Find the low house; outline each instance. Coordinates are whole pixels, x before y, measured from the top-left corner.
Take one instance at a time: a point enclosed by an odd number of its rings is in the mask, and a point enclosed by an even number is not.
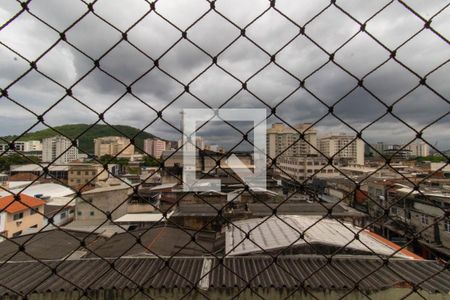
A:
[[[37,230],[43,226],[44,218],[44,209],[45,201],[40,199],[23,194],[19,194],[21,196],[17,199],[12,195],[7,196],[0,198],[0,234],[8,238],[12,237],[19,236],[26,230],[32,228],[36,228]]]
[[[67,224],[74,220],[75,212],[76,197],[55,197],[50,199],[49,199],[45,205],[44,209],[45,219],[45,225],[47,225],[50,218],[53,220],[52,224],[56,226],[62,226]]]
[[[105,181],[109,178],[109,173],[105,170],[103,166],[99,164],[85,163],[69,163],[68,180],[68,185],[72,187],[79,187],[90,184],[91,185],[95,185],[99,181]]]

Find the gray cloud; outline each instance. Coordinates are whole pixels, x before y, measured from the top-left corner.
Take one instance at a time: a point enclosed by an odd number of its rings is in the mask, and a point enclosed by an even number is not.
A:
[[[101,58],[100,67],[127,85],[154,68],[132,86],[133,92],[140,100],[129,94],[112,107],[107,108],[126,92],[126,87],[97,68],[72,88],[74,96],[97,112],[105,112],[106,122],[143,127],[156,118],[156,113],[149,106],[158,111],[163,110],[163,118],[178,128],[182,108],[206,108],[194,96],[184,93],[184,86],[212,64],[212,58],[181,37],[182,32],[152,12],[127,32],[129,41],[145,53],[149,59],[124,40],[104,57],[104,53],[121,39],[121,33],[90,13],[66,33],[68,41],[85,53],[81,53],[63,41],[38,61],[38,69],[65,87],[60,87],[33,71],[8,89],[9,95],[20,104],[40,114],[64,95],[65,88],[72,86],[95,66],[91,60]],[[272,107],[295,92],[276,108],[278,118],[272,117],[268,122],[285,121],[290,123],[315,122],[328,113],[327,105],[332,105],[357,85],[358,81],[328,59],[327,55],[304,36],[299,36],[277,54],[275,62],[294,76],[289,75],[273,63],[252,78],[258,70],[271,61],[269,56],[243,36],[224,52],[223,48],[240,35],[240,31],[216,12],[212,11],[187,31],[187,37],[212,56],[218,55],[217,64],[242,81],[247,81],[248,91],[241,90],[241,83],[215,65],[190,84],[190,92],[212,107],[218,107],[231,98],[226,108],[267,108],[257,97]],[[395,1],[386,9],[369,21],[366,28],[369,34],[362,32],[335,54],[335,62],[359,78],[363,78],[368,92],[359,87],[335,106],[334,113],[359,131],[384,113],[386,109],[371,93],[388,105],[395,103],[393,112],[418,131],[450,110],[450,104],[423,86],[406,95],[413,88],[419,84],[419,78],[392,59],[371,73],[373,69],[389,58],[390,53],[423,27],[423,22]],[[427,74],[450,58],[450,50],[447,43],[425,28],[420,34],[398,49],[396,59],[422,76],[427,75],[427,83],[443,97],[449,100],[450,90],[446,78],[450,78],[450,67],[448,63],[432,74]],[[35,60],[58,39],[59,34],[25,13],[0,32],[1,41],[30,60]],[[329,52],[333,52],[359,29],[359,25],[333,6],[305,26],[307,35]],[[299,32],[297,27],[272,9],[246,29],[247,36],[272,55]],[[80,1],[35,0],[31,2],[29,10],[59,30],[64,30],[88,10]],[[145,1],[100,1],[94,5],[95,12],[122,31],[127,30],[151,8]],[[183,31],[210,8],[207,1],[163,1],[156,3],[156,11]],[[267,1],[222,1],[216,2],[216,9],[239,26],[245,26],[270,6]],[[66,98],[45,116],[45,120],[53,126],[67,123],[94,122],[97,115],[70,97]],[[0,98],[0,135],[19,134],[36,122],[35,117],[6,99]],[[363,131],[363,136],[372,141],[384,140],[390,142],[413,139],[416,134],[391,116],[387,116]],[[301,26],[329,4],[329,0],[305,4],[300,1],[278,0],[275,7]],[[4,88],[29,69],[28,63],[4,47],[0,45],[0,87]],[[352,1],[336,3],[363,23],[386,3],[382,1]],[[448,117],[424,131],[424,135],[433,144],[438,140],[440,149],[450,148]],[[212,143],[232,144],[233,136],[227,128],[217,123],[202,132]],[[443,5],[442,1],[429,2],[413,1],[412,7],[425,17],[430,19]],[[321,132],[352,131],[330,114],[316,125]],[[179,133],[159,119],[146,130],[169,139],[176,139]],[[6,1],[0,9],[0,21],[4,22],[20,9],[15,1]],[[450,19],[437,15],[431,26],[449,38]],[[305,87],[322,100],[325,106],[303,89],[298,90],[299,80],[306,78]],[[384,48],[371,38],[370,33],[389,49]],[[159,59],[159,69],[154,67],[152,59]],[[178,43],[167,54],[163,55],[174,43]],[[163,109],[177,97],[179,97],[169,108]],[[322,69],[306,77],[323,65]],[[183,84],[178,83],[169,76],[174,77]],[[440,14],[448,15],[448,9]]]

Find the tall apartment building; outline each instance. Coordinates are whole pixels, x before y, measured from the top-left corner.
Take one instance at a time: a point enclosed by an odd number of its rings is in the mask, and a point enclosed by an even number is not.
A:
[[[412,152],[410,153],[412,157],[425,157],[430,155],[430,149],[429,145],[424,142],[415,142],[417,143],[412,143],[405,148],[407,148]]]
[[[43,139],[42,146],[42,162],[54,162],[54,164],[65,164],[79,159],[80,155],[77,147],[73,147],[71,140],[62,136],[57,136],[49,138]]]
[[[110,136],[108,137],[102,137],[94,139],[95,149],[95,156],[100,157],[106,155],[121,157],[133,157],[135,150],[134,145],[130,144],[130,139],[125,137],[115,136]]]
[[[274,123],[271,128],[267,129],[267,153],[272,158],[276,157],[283,152],[282,156],[304,156],[312,154],[316,154],[316,150],[311,146],[317,147],[317,131],[313,128],[308,128],[312,125],[307,123],[295,125],[294,127],[296,130],[281,123]],[[300,133],[304,134],[304,138],[299,140]]]
[[[197,150],[204,150],[205,148],[205,143],[203,137],[199,136],[196,136],[195,141],[195,145],[192,143],[186,142],[185,146],[187,150],[188,151],[193,152]],[[180,139],[179,141],[178,139],[178,147],[183,147],[184,139]]]
[[[157,159],[159,159],[164,151],[167,150],[167,142],[156,138],[151,138],[149,139],[145,139],[144,142],[144,151],[148,154]]]
[[[319,139],[319,149],[322,154],[329,158],[335,155],[334,158],[342,162],[347,163],[360,165],[364,165],[364,142],[360,139],[355,140],[355,136],[350,135],[342,133],[338,134],[331,134],[326,136]]]

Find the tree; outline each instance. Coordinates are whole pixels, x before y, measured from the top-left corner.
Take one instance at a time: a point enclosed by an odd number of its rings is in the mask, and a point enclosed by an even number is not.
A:
[[[14,154],[10,155],[6,155],[0,156],[0,171],[9,171],[11,165],[20,165],[34,163],[38,163],[39,161],[38,157],[34,156],[25,156],[17,154]]]
[[[150,167],[156,167],[160,166],[160,161],[148,155],[144,157],[143,162],[143,166]]]

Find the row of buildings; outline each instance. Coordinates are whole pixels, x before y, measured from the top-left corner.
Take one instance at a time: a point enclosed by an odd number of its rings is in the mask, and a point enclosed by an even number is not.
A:
[[[279,156],[288,157],[298,157],[315,156],[327,160],[332,157],[334,161],[350,164],[364,165],[364,142],[354,136],[342,133],[338,134],[330,134],[322,136],[318,136],[318,132],[312,125],[307,123],[303,124],[299,124],[293,127],[287,126],[281,123],[277,123],[267,130],[267,153],[272,159]]]
[[[37,140],[25,141],[18,141],[14,142],[14,150],[10,150],[10,145],[6,144],[0,144],[0,153],[10,154],[18,152],[28,156],[33,156],[37,157],[43,162],[53,162],[56,164],[66,164],[74,161],[78,161],[86,159],[88,155],[79,151],[79,146],[78,141],[74,142],[67,138],[62,136],[53,136],[55,137],[46,138],[41,141]],[[102,137],[94,139],[94,155],[97,157],[108,155],[120,158],[127,158],[131,159],[140,157],[135,150],[135,146],[131,143],[129,138],[118,136],[110,136],[108,137]],[[159,159],[164,151],[172,148],[172,142],[154,138],[144,139],[144,152],[154,158]]]
[[[375,158],[390,157],[394,156],[396,158],[402,159],[406,159],[418,157],[428,157],[430,154],[430,147],[427,143],[423,142],[415,142],[403,145],[399,144],[389,144],[382,142],[378,142],[367,147],[366,152],[367,155]]]

